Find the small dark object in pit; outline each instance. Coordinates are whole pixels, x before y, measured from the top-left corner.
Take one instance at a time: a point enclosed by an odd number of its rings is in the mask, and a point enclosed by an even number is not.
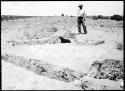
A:
[[[59,36],[59,37],[61,41],[61,43],[70,43],[72,42],[68,39],[64,39],[64,38]]]

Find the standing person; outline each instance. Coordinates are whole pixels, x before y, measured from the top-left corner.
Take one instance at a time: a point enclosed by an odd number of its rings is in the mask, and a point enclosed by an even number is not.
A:
[[[85,26],[85,21],[86,15],[84,14],[86,14],[84,10],[82,9],[83,5],[84,4],[79,4],[78,8],[79,7],[77,14],[77,18],[78,28],[79,33],[81,33],[81,23],[83,27],[83,28],[85,35],[87,33],[86,24]]]

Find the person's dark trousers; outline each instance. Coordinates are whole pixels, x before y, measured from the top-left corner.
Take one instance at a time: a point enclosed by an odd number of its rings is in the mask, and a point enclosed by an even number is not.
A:
[[[85,35],[87,32],[85,24],[85,20],[82,19],[84,18],[79,18],[78,16],[77,20],[78,26],[78,30],[80,34],[81,32],[81,26],[82,24],[83,28]]]

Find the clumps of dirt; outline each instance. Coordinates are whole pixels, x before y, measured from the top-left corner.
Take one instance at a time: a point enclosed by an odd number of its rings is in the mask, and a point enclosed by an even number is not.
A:
[[[94,45],[98,45],[103,44],[105,43],[104,39],[103,41],[98,41],[95,43],[94,44]]]
[[[80,42],[76,40],[76,44],[81,45],[96,46],[99,45],[106,43],[105,42],[104,40],[95,41],[93,40],[87,40]]]
[[[123,89],[120,85],[118,81],[114,81],[106,79],[98,79],[85,76],[86,77],[82,78],[79,80],[74,81],[73,84],[78,87],[82,89],[83,90],[123,90]]]
[[[100,27],[104,27],[103,23],[102,25],[101,23]]]
[[[67,32],[63,35],[67,38],[73,39],[77,38],[75,36],[77,35],[75,33]]]
[[[50,25],[50,27],[49,25],[46,29],[46,31],[50,33],[50,32],[53,33],[57,32],[58,30],[59,29],[55,26]]]
[[[8,54],[3,55],[1,56],[2,60],[6,61],[4,62],[9,62],[21,67],[23,67],[27,70],[32,71],[37,74],[41,76],[44,76],[49,77],[49,78],[58,80],[67,82],[71,82],[77,79],[79,79],[85,75],[86,74],[82,74],[84,73],[74,71],[67,68],[64,68],[60,67],[47,63],[44,62],[44,61],[37,59],[29,58],[25,58],[21,56],[15,56]]]
[[[119,50],[121,51],[124,50],[124,48],[123,44],[119,43],[118,43],[116,47],[118,51]]]
[[[13,45],[11,46],[22,45],[32,45],[41,44],[39,45],[48,44],[54,44],[61,43],[61,41],[59,37],[54,37],[50,38],[40,39],[25,41],[6,41],[7,43]]]
[[[62,69],[62,70],[57,72],[56,74],[58,78],[58,79],[63,80],[66,82],[70,82],[75,80],[78,79],[79,79],[84,76],[82,73],[78,73],[73,71],[74,70],[70,70],[67,68],[66,68]]]
[[[124,66],[123,61],[114,59],[105,59],[102,61],[95,61],[91,66],[90,70],[88,74],[91,78],[92,77],[99,79],[103,79],[116,80],[114,81],[121,79],[125,78],[124,77]]]
[[[80,83],[79,86],[80,87],[84,90],[95,90],[89,86],[89,81],[84,81]]]
[[[105,85],[99,85],[97,86],[93,84],[93,81],[85,80],[86,81],[82,81],[79,85],[80,88],[84,90],[106,90],[107,88],[107,86]]]

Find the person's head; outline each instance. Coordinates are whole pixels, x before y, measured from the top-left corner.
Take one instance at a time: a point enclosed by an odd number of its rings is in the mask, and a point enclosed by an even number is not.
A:
[[[80,4],[78,6],[81,10],[83,6],[83,4]]]

